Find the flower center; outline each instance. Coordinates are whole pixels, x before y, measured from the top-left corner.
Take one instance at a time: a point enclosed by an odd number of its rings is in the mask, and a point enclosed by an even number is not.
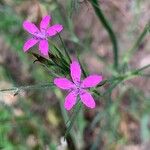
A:
[[[41,31],[43,32],[37,32],[35,33],[35,37],[33,37],[39,40],[47,40],[47,34],[45,30]]]
[[[79,94],[82,89],[81,85],[81,81],[79,81],[75,83],[76,87],[75,85],[75,91]]]

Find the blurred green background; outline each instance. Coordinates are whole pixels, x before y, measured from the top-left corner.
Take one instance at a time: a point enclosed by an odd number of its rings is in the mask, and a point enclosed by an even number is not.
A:
[[[63,107],[63,103],[66,93],[61,93],[60,89],[50,88],[46,88],[35,90],[23,90],[17,94],[16,91],[4,92],[0,92],[0,149],[5,150],[102,150],[149,150],[150,140],[150,69],[145,70],[145,76],[140,76],[113,87],[107,84],[100,89],[101,93],[108,91],[108,95],[101,97],[95,97],[97,106],[95,110],[89,110],[83,106],[82,109],[77,116],[71,131],[65,142],[64,137],[66,129],[66,123],[73,112],[67,113]],[[24,53],[22,47],[28,35],[22,28],[22,22],[26,19],[38,24],[42,17],[47,14],[52,16],[52,24],[59,23],[63,25],[64,29],[61,35],[72,57],[79,54],[82,65],[91,73],[98,73],[103,75],[105,80],[116,73],[113,67],[113,55],[112,44],[106,31],[103,27],[95,13],[90,1],[84,0],[0,0],[0,89],[7,89],[13,87],[38,84],[51,82],[53,78],[50,72],[43,67],[40,63],[33,63],[35,59],[31,54]],[[118,41],[119,53],[119,64],[121,67],[125,52],[133,46],[136,40],[142,32],[145,26],[150,20],[150,0],[123,1],[113,0],[101,0],[100,5],[103,12],[110,22]],[[124,71],[142,67],[146,65],[150,64],[150,37],[148,33],[143,39],[127,62],[125,69],[117,73],[120,74]],[[63,49],[57,36],[52,39],[56,43],[58,43],[60,49]],[[37,51],[37,46],[30,51]]]

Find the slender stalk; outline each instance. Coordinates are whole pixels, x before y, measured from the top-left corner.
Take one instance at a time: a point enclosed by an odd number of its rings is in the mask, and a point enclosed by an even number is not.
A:
[[[52,84],[54,83],[46,83],[44,84],[34,85],[22,86],[18,87],[14,87],[7,89],[0,89],[0,92],[7,92],[14,91],[18,93],[19,91],[24,90],[36,90],[45,88],[49,88],[54,85]]]
[[[135,70],[131,72],[128,72],[123,75],[121,75],[117,77],[115,77],[112,79],[105,80],[98,86],[97,87],[101,86],[107,83],[108,82],[112,83],[113,81],[122,80],[127,80],[132,78],[136,76],[139,76],[142,71],[150,67],[150,64],[147,65],[141,68]],[[34,85],[22,86],[18,87],[14,87],[7,89],[0,89],[0,92],[7,92],[14,91],[29,90],[36,90],[44,88],[49,88],[53,86],[54,86],[53,82],[48,82],[50,83],[46,83]]]
[[[87,77],[87,73],[83,67],[80,61],[79,57],[77,57],[78,59],[78,61],[81,67],[81,69],[85,78]]]
[[[138,69],[134,71],[138,73],[150,67],[150,64],[147,65],[139,69]]]
[[[150,28],[150,22],[147,24],[146,24],[142,32],[139,36],[137,40],[135,42],[132,48],[125,52],[123,59],[123,63],[127,63],[133,54],[138,48],[141,43],[145,37]]]
[[[66,55],[68,58],[69,62],[71,62],[71,59],[69,53],[66,48],[65,44],[62,38],[58,32],[58,35],[63,47]]]
[[[12,120],[13,122],[12,123],[13,123],[15,122],[13,121],[18,121],[16,122],[21,121],[29,120],[29,117],[25,117],[17,118],[14,117],[10,119],[0,119],[0,123],[2,124],[6,123],[10,123]]]
[[[64,108],[64,105],[62,99],[63,95],[60,91],[56,89],[57,90],[54,90],[55,93],[59,101],[61,111],[63,119],[64,119],[64,122],[67,128],[68,128],[67,124],[69,124],[67,122],[69,121],[70,123],[70,119],[69,116],[67,112]],[[73,130],[69,130],[69,132],[67,134],[71,134],[70,135],[72,139],[76,149],[80,149],[79,148],[78,140],[79,142],[77,135],[76,137],[76,132],[74,128],[71,129]],[[66,133],[65,134],[66,136],[64,136],[64,140],[66,140],[66,137],[67,136]]]
[[[78,100],[77,104],[76,105],[73,113],[70,119],[69,118],[69,122],[68,120],[66,126],[67,126],[67,130],[66,130],[64,138],[66,138],[73,126],[73,124],[75,121],[77,117],[77,116],[79,113],[81,109],[82,103]]]
[[[102,24],[108,33],[113,46],[114,62],[114,67],[116,71],[118,68],[119,63],[118,62],[118,44],[116,36],[113,30],[105,16],[100,7],[98,3],[98,0],[92,0],[90,1],[95,11],[95,12],[99,19]]]

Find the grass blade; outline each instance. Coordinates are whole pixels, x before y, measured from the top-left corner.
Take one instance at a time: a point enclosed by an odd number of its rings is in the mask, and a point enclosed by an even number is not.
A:
[[[108,33],[111,40],[113,46],[114,60],[114,69],[117,70],[118,68],[119,63],[118,62],[118,44],[116,36],[113,30],[105,16],[100,7],[98,3],[98,0],[92,0],[90,1],[95,11],[95,12],[99,19],[102,24]]]
[[[66,140],[66,138],[73,126],[77,116],[80,111],[82,105],[80,101],[78,101],[74,109],[74,111],[70,119],[67,123],[68,125],[67,124],[67,129],[64,137]]]
[[[71,59],[69,53],[66,48],[65,44],[62,38],[58,32],[58,35],[63,47],[66,55],[69,61],[70,63],[71,61]]]
[[[143,32],[142,32],[136,41],[132,48],[127,51],[124,55],[123,60],[123,65],[124,65],[128,62],[135,51],[136,51],[143,40],[148,32],[150,28],[150,23],[148,23],[144,28]]]

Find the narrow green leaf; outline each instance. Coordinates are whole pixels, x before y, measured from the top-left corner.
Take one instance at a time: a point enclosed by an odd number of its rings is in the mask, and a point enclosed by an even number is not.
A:
[[[110,24],[109,23],[109,22],[105,16],[99,5],[98,0],[92,0],[90,1],[94,9],[96,14],[98,17],[100,21],[108,33],[111,40],[113,46],[114,60],[114,67],[117,71],[118,69],[119,62],[118,57],[118,44],[116,36]]]
[[[7,89],[0,89],[0,92],[7,92],[14,91],[16,94],[16,90],[18,93],[22,90],[36,90],[45,88],[49,88],[53,86],[54,86],[53,82],[49,82],[49,83],[34,85],[22,86],[18,87],[14,87]]]
[[[52,67],[50,66],[54,65],[51,61],[43,57],[38,54],[34,53],[31,53],[37,60],[34,61],[39,61],[41,63],[46,65],[48,67]]]
[[[140,45],[147,34],[147,33],[150,29],[150,23],[146,24],[142,32],[139,36],[138,38],[135,42],[132,48],[125,52],[125,54],[123,56],[123,66],[127,64],[132,56],[138,48],[139,46]]]
[[[58,35],[63,47],[67,58],[69,62],[71,62],[71,58],[68,51],[62,38],[60,34],[58,32]]]
[[[66,130],[64,138],[66,138],[72,128],[72,126],[73,126],[78,114],[80,111],[82,104],[80,101],[78,101],[74,109],[73,113],[71,117],[67,123],[66,126],[67,126],[67,130]]]
[[[70,15],[71,13],[71,17],[73,13],[78,11],[80,4],[79,6],[79,1],[77,0],[71,0],[71,11]]]
[[[80,60],[78,56],[78,61],[81,67],[81,69],[85,78],[87,77],[88,73],[87,72],[83,67],[80,61]]]

